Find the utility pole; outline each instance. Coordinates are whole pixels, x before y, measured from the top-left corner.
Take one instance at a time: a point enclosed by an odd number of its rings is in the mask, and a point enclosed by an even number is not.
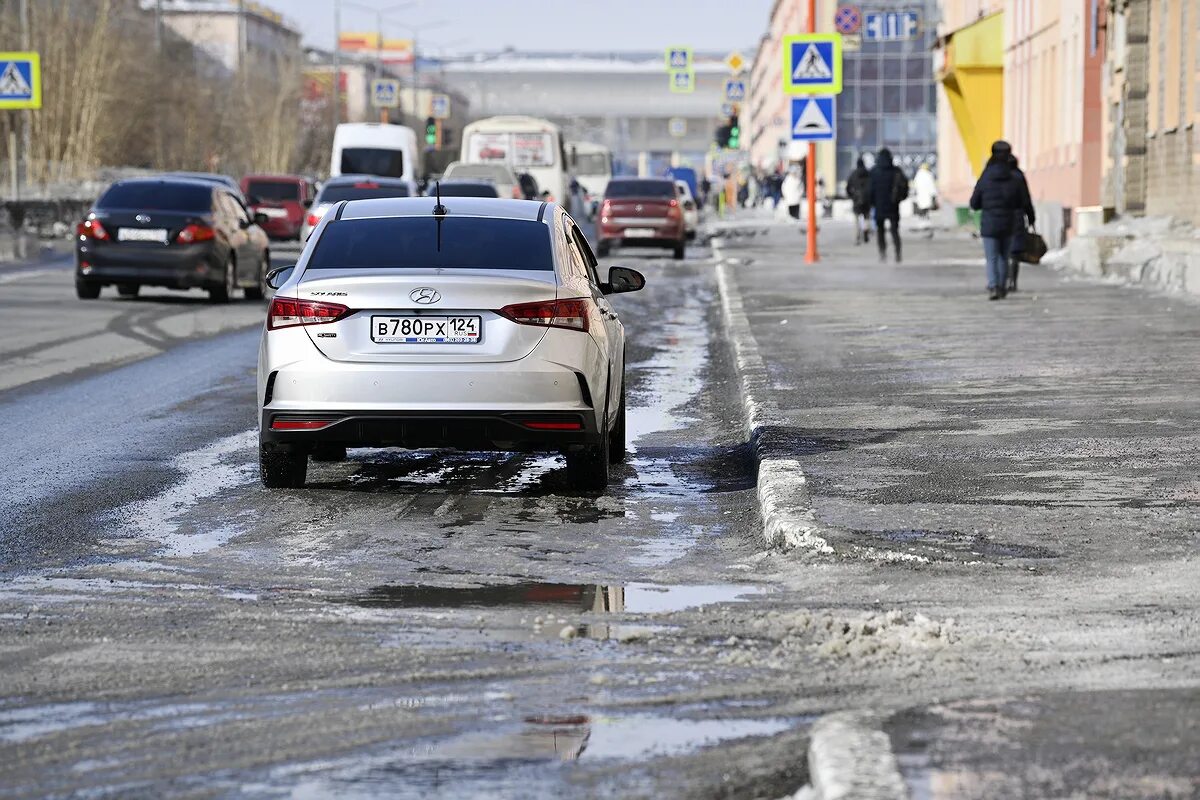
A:
[[[244,68],[247,51],[247,30],[245,0],[238,0],[238,68],[240,72]]]
[[[18,180],[17,199],[27,192],[30,168],[31,152],[32,109],[25,109],[20,115],[22,122],[22,145]],[[19,20],[21,32],[21,49],[28,52],[31,47],[31,36],[29,16],[28,0],[20,0],[19,9]]]
[[[335,38],[333,54],[333,70],[331,92],[332,101],[331,108],[332,123],[335,128],[340,122],[340,108],[341,104],[340,79],[341,68],[340,61],[341,15],[341,0],[334,0],[334,30]]]
[[[817,244],[816,189],[816,142],[809,142],[807,150],[806,167],[807,232],[806,239],[806,263],[816,263],[819,259]],[[808,5],[807,33],[816,33],[816,0],[808,0]]]

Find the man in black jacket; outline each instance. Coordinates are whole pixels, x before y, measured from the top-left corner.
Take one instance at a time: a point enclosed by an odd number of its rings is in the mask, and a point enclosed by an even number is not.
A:
[[[1031,223],[1036,217],[1024,175],[1013,167],[1011,146],[1003,140],[993,143],[991,156],[974,189],[970,202],[970,208],[981,211],[980,233],[983,240],[987,270],[987,286],[990,300],[1003,299],[1007,293],[1008,265],[1018,211],[1023,212]]]
[[[847,196],[852,200],[856,223],[856,245],[869,242],[871,202],[870,191],[870,174],[865,166],[864,159],[860,156],[854,169],[847,179],[846,188]]]
[[[890,222],[892,240],[894,245],[896,263],[901,262],[901,242],[899,228],[899,203],[908,196],[908,180],[902,171],[894,165],[892,154],[888,148],[884,148],[879,151],[877,162],[870,172],[869,191],[877,228],[877,239],[881,261],[886,261],[885,223]]]

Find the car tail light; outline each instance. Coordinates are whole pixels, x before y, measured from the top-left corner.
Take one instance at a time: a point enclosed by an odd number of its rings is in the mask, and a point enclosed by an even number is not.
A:
[[[80,238],[91,239],[98,241],[105,241],[110,240],[110,236],[99,220],[95,219],[87,219],[77,225],[77,234]]]
[[[533,420],[521,422],[525,427],[536,430],[569,431],[578,431],[583,429],[582,423],[575,421],[541,421]]]
[[[612,209],[612,205],[610,200],[606,199],[601,204],[599,214],[600,212],[601,222],[607,222]]]
[[[337,420],[322,419],[316,420],[294,419],[273,419],[271,425],[271,430],[319,430],[332,424]]]
[[[334,322],[351,312],[346,306],[333,303],[275,297],[272,301],[268,314],[267,329],[271,330],[288,327],[324,324]]]
[[[678,200],[676,199],[671,199],[668,204],[669,206],[674,207],[678,206]]]
[[[192,223],[184,227],[179,233],[176,238],[177,243],[188,244],[199,242],[213,240],[216,236],[214,229],[207,225]]]
[[[360,182],[354,184],[354,188],[370,189],[379,188],[379,184],[374,182],[368,181]]]
[[[586,332],[589,328],[589,314],[591,301],[586,298],[573,298],[531,303],[513,304],[500,309],[497,313],[519,324],[564,328]]]

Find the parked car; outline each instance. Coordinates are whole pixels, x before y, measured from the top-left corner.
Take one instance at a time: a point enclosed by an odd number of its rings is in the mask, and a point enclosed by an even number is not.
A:
[[[699,212],[698,205],[687,182],[680,179],[676,179],[677,198],[683,211],[686,238],[690,241],[696,238],[699,222]]]
[[[270,261],[268,237],[259,224],[266,221],[263,215],[250,215],[229,189],[211,182],[182,178],[153,177],[122,180],[113,184],[100,196],[76,230],[76,292],[80,299],[96,299],[104,286],[115,285],[122,296],[135,297],[143,285],[182,289],[199,288],[207,290],[212,301],[227,302],[237,288],[243,288],[247,299],[262,299]]]
[[[675,181],[668,178],[613,178],[608,184],[599,213],[599,223],[597,227],[598,253],[602,256],[607,255],[613,246],[664,247],[672,249],[676,259],[684,259],[687,237],[682,205],[679,201]]]
[[[242,179],[241,188],[246,196],[252,198],[251,211],[264,213],[266,220],[263,228],[272,239],[299,239],[304,222],[305,213],[312,204],[315,196],[315,188],[309,180],[299,175],[249,175]]]
[[[298,264],[272,271],[267,280],[277,290],[268,313],[259,353],[260,475],[267,487],[300,487],[306,482],[309,459],[342,460],[348,447],[452,448],[517,452],[546,451],[564,453],[569,483],[578,489],[601,490],[607,485],[609,465],[623,460],[626,453],[624,329],[608,296],[641,289],[646,280],[634,270],[614,266],[603,278],[586,239],[572,219],[556,204],[478,198],[420,199],[354,200],[337,204],[318,225]]]
[[[450,179],[431,182],[426,191],[426,196],[436,196],[440,192],[440,197],[477,197],[500,198],[501,196],[496,186],[488,180]]]
[[[455,161],[448,164],[442,177],[445,180],[456,179],[481,179],[491,181],[495,186],[500,197],[504,198],[525,199],[534,199],[530,197],[525,197],[517,176],[509,165],[502,163],[470,163],[459,161]]]
[[[321,220],[325,212],[337,202],[344,200],[408,197],[417,197],[419,193],[416,183],[411,180],[399,178],[387,178],[369,175],[345,175],[331,178],[323,184],[305,218],[301,233],[302,240],[306,241]]]

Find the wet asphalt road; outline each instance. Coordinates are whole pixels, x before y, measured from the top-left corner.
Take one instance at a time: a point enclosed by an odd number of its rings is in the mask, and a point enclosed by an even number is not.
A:
[[[518,796],[782,795],[801,786],[804,716],[759,697],[745,668],[715,662],[687,646],[709,639],[707,609],[766,593],[770,581],[746,582],[757,549],[752,462],[734,420],[741,414],[715,309],[711,264],[700,247],[683,263],[623,254],[619,261],[646,271],[650,288],[618,302],[629,333],[629,430],[635,451],[603,497],[570,493],[558,456],[353,451],[349,462],[313,466],[306,490],[265,492],[257,483],[253,384],[261,304],[208,305],[201,297],[154,293],[130,302],[106,293],[98,303],[77,302],[61,265],[0,277],[0,303],[43,326],[20,333],[21,382],[0,395],[5,418],[14,431],[0,474],[8,492],[0,513],[0,796],[66,795],[87,790],[103,795]],[[57,354],[53,370],[42,363],[45,351]]]

